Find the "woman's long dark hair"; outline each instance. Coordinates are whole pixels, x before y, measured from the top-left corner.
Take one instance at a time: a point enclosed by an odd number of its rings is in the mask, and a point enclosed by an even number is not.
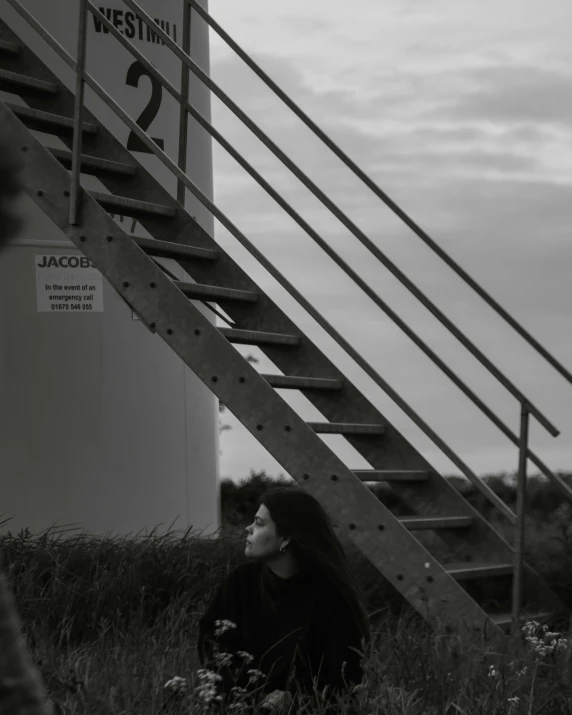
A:
[[[341,544],[333,529],[332,521],[319,502],[311,495],[300,488],[292,487],[276,487],[268,490],[261,495],[259,503],[267,508],[276,526],[277,535],[291,540],[287,548],[291,551],[301,573],[313,580],[318,578],[334,587],[348,603],[366,643],[370,642],[371,635],[365,594]],[[271,595],[270,583],[263,568],[261,583],[262,598],[275,611]]]

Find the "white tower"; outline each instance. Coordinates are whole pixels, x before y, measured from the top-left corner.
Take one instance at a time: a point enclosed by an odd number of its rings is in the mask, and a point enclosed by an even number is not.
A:
[[[0,534],[28,527],[33,533],[68,524],[96,535],[121,535],[184,530],[190,526],[208,536],[220,527],[218,456],[218,412],[216,398],[157,335],[150,333],[96,268],[81,268],[81,253],[26,195],[22,207],[27,219],[25,229],[0,256],[0,522],[14,517],[0,528]],[[87,70],[135,120],[151,105],[153,115],[145,130],[163,143],[164,151],[177,162],[179,141],[179,108],[171,96],[157,91],[147,73],[138,69],[132,56],[88,14]],[[97,5],[115,25],[176,87],[180,87],[181,63],[167,46],[154,40],[121,0],[105,0]],[[79,3],[74,0],[22,0],[24,6],[75,59]],[[70,89],[74,90],[74,74],[5,0],[0,0],[0,16]],[[211,137],[189,117],[187,173],[210,199],[213,194]],[[51,311],[48,293],[53,281],[69,281],[93,287],[93,311]],[[183,35],[183,0],[139,0],[142,6],[180,46]],[[191,16],[191,55],[206,73],[209,69],[208,26],[193,12]],[[86,105],[125,146],[130,130],[87,88]],[[176,195],[176,180],[155,156],[134,150],[135,156],[172,195]],[[190,73],[190,102],[210,120],[210,92]],[[189,194],[186,209],[213,236],[213,217]],[[132,218],[125,218],[121,225],[128,234],[149,235]],[[174,261],[157,259],[182,281],[187,276]],[[87,189],[105,190],[96,178],[88,176],[83,184]],[[41,136],[48,146],[63,146],[56,137]],[[0,99],[23,104],[19,98],[0,91]],[[215,322],[215,316],[203,305],[198,307]]]

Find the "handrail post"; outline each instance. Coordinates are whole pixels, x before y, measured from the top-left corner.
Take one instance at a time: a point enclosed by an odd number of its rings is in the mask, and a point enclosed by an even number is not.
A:
[[[516,523],[512,602],[512,634],[516,636],[519,630],[520,624],[519,620],[522,601],[522,562],[524,543],[525,513],[525,501],[527,477],[527,463],[529,416],[527,403],[523,401],[521,405],[520,440],[519,464],[517,480]]]
[[[76,89],[73,127],[74,131],[73,138],[71,185],[70,194],[69,224],[78,225],[81,220],[81,214],[79,202],[81,166],[82,132],[82,119],[84,99],[86,54],[87,46],[87,0],[80,0],[79,7],[78,39],[76,69]]]
[[[190,72],[186,63],[181,62],[182,66],[181,83],[181,92],[179,134],[179,146],[178,165],[182,172],[186,173],[186,169],[188,138],[188,113],[185,105],[188,101],[189,97],[189,80]],[[190,55],[191,35],[191,7],[188,0],[183,0],[183,20],[182,49],[185,54]],[[184,206],[186,187],[182,181],[178,178],[177,185],[177,202]]]

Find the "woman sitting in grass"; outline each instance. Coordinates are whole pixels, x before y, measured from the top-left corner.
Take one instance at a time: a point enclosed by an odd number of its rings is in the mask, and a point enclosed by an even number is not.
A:
[[[204,668],[219,671],[218,690],[227,705],[233,701],[231,687],[236,686],[250,692],[256,688],[267,695],[262,706],[271,708],[289,704],[298,693],[310,694],[314,692],[314,678],[319,693],[327,686],[326,698],[333,694],[332,703],[345,691],[351,691],[362,679],[363,671],[360,659],[371,637],[364,595],[326,513],[316,499],[301,489],[281,487],[265,492],[252,524],[247,529],[246,562],[235,568],[220,586],[199,623],[199,659]],[[249,681],[252,668],[262,672],[261,683]],[[217,652],[230,654],[224,663],[216,659]]]

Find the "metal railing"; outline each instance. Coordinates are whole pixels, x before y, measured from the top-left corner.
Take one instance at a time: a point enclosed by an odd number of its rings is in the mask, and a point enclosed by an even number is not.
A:
[[[517,515],[517,520],[515,534],[513,583],[512,594],[512,633],[515,637],[519,631],[519,619],[522,603],[522,567],[524,544],[525,510],[525,503],[527,474],[526,470],[527,460],[526,455],[529,436],[529,413],[526,405],[524,402],[521,406],[519,462],[517,480],[517,501],[516,505]]]
[[[559,372],[572,384],[572,374],[504,309],[422,229],[368,176],[307,116],[303,111],[252,59],[195,0],[188,0],[189,4],[197,13],[259,77],[353,173],[438,255],[502,317]]]
[[[80,223],[81,124],[84,102],[84,88],[86,82],[144,144],[177,177],[177,200],[182,203],[187,188],[355,361],[461,471],[491,503],[517,527],[513,600],[513,613],[516,624],[521,595],[521,568],[524,531],[524,500],[527,458],[532,460],[572,501],[572,489],[531,451],[528,445],[529,415],[533,415],[555,437],[559,432],[548,420],[377,248],[212,81],[190,58],[190,9],[191,5],[271,87],[359,177],[401,216],[427,243],[432,241],[361,172],[247,56],[194,0],[184,0],[184,18],[183,49],[179,47],[134,0],[122,0],[183,62],[180,92],[139,52],[89,0],[80,0],[77,63],[17,0],[7,0],[76,73],[76,95],[70,201],[70,224]],[[200,190],[186,175],[186,145],[188,113],[210,133],[235,159],[362,289],[450,378],[519,448],[517,515],[493,492],[320,314],[277,270],[240,231]],[[477,396],[382,300],[328,245],[188,101],[189,70],[199,77],[312,192],[420,300],[519,401],[521,406],[521,436],[515,435]],[[87,42],[87,18],[89,10],[180,104],[180,140],[177,166],[85,70]],[[536,341],[481,289],[447,256],[445,260],[473,287],[535,347]],[[540,352],[572,383],[572,376],[542,348]],[[435,250],[445,258],[445,253],[435,245]]]

